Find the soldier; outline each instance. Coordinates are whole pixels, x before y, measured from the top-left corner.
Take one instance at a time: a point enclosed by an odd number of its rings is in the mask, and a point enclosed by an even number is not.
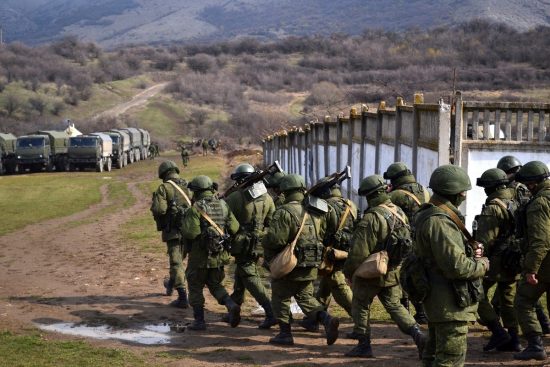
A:
[[[429,336],[423,355],[423,365],[428,366],[463,366],[465,361],[467,342],[468,323],[476,320],[477,303],[482,294],[481,279],[489,268],[488,258],[482,257],[482,250],[478,247],[474,250],[466,240],[466,230],[463,217],[458,208],[466,197],[466,191],[471,189],[470,179],[465,171],[457,166],[445,165],[438,168],[432,173],[429,184],[434,193],[428,204],[423,204],[415,216],[415,253],[425,266],[427,276],[431,289],[424,301],[424,305],[429,322]]]
[[[484,352],[496,349],[503,351],[515,351],[519,352],[521,348],[518,337],[518,325],[513,304],[516,291],[515,286],[518,277],[516,272],[508,270],[503,266],[505,258],[516,245],[514,241],[515,225],[514,213],[519,205],[515,199],[515,194],[513,190],[507,187],[508,179],[505,172],[497,168],[491,168],[483,173],[477,180],[477,186],[484,187],[487,198],[480,215],[476,216],[477,229],[474,234],[475,239],[485,245],[491,266],[483,281],[484,297],[479,303],[478,312],[481,322],[488,327],[492,334],[488,344],[483,347]],[[499,293],[495,296],[499,297],[500,313],[506,331],[500,323],[500,319],[488,300],[488,290],[498,283]]]
[[[271,262],[287,245],[296,239],[297,241],[295,252],[299,261],[295,268],[288,274],[278,279],[272,279],[272,306],[280,328],[279,334],[269,340],[270,344],[293,345],[294,343],[291,331],[290,320],[290,305],[291,297],[295,298],[298,304],[307,317],[322,322],[325,329],[327,344],[331,345],[338,339],[339,320],[331,316],[313,296],[314,289],[313,282],[317,277],[323,249],[323,241],[327,226],[329,212],[321,210],[316,212],[312,209],[306,210],[306,206],[302,203],[304,199],[305,185],[304,179],[300,175],[290,174],[283,177],[280,182],[280,189],[285,195],[285,203],[276,210],[268,230],[262,241],[264,249],[264,256],[267,263]]]
[[[179,226],[182,213],[177,211],[181,208],[188,208],[191,204],[187,187],[187,182],[183,179],[179,177],[179,169],[175,163],[171,161],[164,161],[159,165],[158,172],[158,177],[163,180],[153,195],[151,210],[157,224],[157,229],[162,232],[162,241],[167,243],[167,252],[169,257],[170,271],[170,276],[168,280],[165,280],[166,295],[171,296],[174,288],[175,288],[178,294],[177,300],[173,301],[170,305],[181,308],[187,308],[189,304],[185,287],[185,278],[183,264],[182,262],[186,255],[184,249],[184,242],[182,239]]]
[[[209,148],[208,141],[206,139],[202,139],[202,148],[203,156],[207,156],[208,154],[208,146]]]
[[[546,360],[546,353],[541,339],[542,331],[540,324],[537,320],[535,305],[544,292],[550,291],[550,258],[549,254],[550,248],[550,183],[547,179],[550,175],[547,165],[539,161],[531,161],[521,167],[516,176],[516,180],[524,184],[529,190],[533,196],[526,207],[525,216],[520,221],[525,237],[521,244],[523,256],[522,269],[522,277],[518,284],[515,302],[518,320],[524,335],[527,339],[528,345],[522,352],[514,355],[514,359],[527,360],[531,359]]]
[[[263,255],[261,245],[261,240],[272,218],[275,206],[263,183],[259,182],[253,185],[249,185],[231,193],[226,199],[227,203],[239,222],[240,227],[233,243],[231,252],[235,257],[235,275],[234,290],[231,297],[237,304],[242,305],[246,289],[263,308],[265,312],[265,320],[259,325],[259,329],[269,329],[278,322],[274,317],[270,300],[258,271],[257,264],[259,257]],[[230,178],[240,185],[249,175],[255,172],[254,167],[247,163],[238,165]]]
[[[401,209],[392,203],[386,191],[387,187],[382,177],[378,175],[373,175],[365,178],[361,181],[358,193],[367,198],[368,208],[360,222],[356,225],[353,235],[350,251],[343,270],[347,278],[351,280],[353,293],[352,308],[352,315],[354,323],[354,332],[357,336],[358,345],[348,352],[345,356],[371,358],[373,357],[370,339],[370,308],[375,296],[379,299],[384,307],[401,331],[412,337],[418,348],[420,355],[425,343],[425,337],[414,319],[400,302],[402,294],[398,281],[401,259],[390,257],[390,265],[386,275],[370,279],[365,279],[353,275],[359,266],[372,254],[386,249],[388,244],[394,245],[392,234],[410,241],[410,230],[408,224],[408,220]]]
[[[284,203],[284,196],[280,190],[279,185],[281,178],[286,175],[282,172],[277,172],[272,175],[266,178],[266,188],[270,189],[270,193],[274,202],[276,209]]]
[[[320,269],[320,280],[316,296],[317,300],[324,306],[325,310],[328,308],[332,295],[338,304],[351,316],[352,300],[352,292],[348,284],[342,271],[350,246],[354,223],[357,217],[357,209],[354,203],[349,200],[343,198],[339,184],[334,184],[332,187],[320,186],[318,190],[309,192],[309,194],[324,199],[332,210],[336,216],[334,222],[335,226],[327,228],[327,235],[325,241],[326,248],[324,257],[328,259],[323,263],[330,264],[328,268]],[[318,321],[305,318],[300,325],[310,331],[318,331]],[[328,181],[326,177],[320,180]],[[338,259],[335,258],[338,253]],[[354,334],[349,336],[353,338]]]
[[[229,314],[229,320],[231,327],[237,327],[240,321],[240,306],[233,301],[222,284],[225,275],[224,266],[229,264],[230,257],[228,250],[229,236],[236,234],[239,228],[239,224],[226,203],[215,196],[212,181],[208,176],[197,176],[189,184],[189,188],[193,193],[193,205],[187,212],[183,221],[182,232],[189,243],[189,256],[186,274],[188,281],[190,303],[193,308],[194,321],[188,328],[192,330],[205,330],[204,307],[205,300],[203,294],[203,289],[205,285],[220,304],[225,305]]]
[[[416,178],[403,162],[396,162],[389,166],[383,176],[385,180],[390,180],[391,184],[389,189],[391,201],[402,209],[412,226],[414,215],[421,205],[429,201],[430,196],[428,190],[420,184],[416,182]],[[416,312],[414,318],[420,324],[427,324],[427,319],[422,302],[414,302],[413,305]],[[405,292],[400,302],[409,310],[409,301]]]
[[[515,156],[504,156],[497,162],[497,167],[503,170],[507,174],[509,181],[508,187],[514,190],[516,199],[519,203],[520,207],[524,208],[531,198],[531,194],[527,187],[515,179],[515,176],[522,166],[522,164]],[[543,334],[550,334],[550,320],[546,314],[540,299],[535,306],[537,317],[541,326]],[[498,309],[499,309],[498,299],[501,298],[493,296],[493,306]],[[495,292],[498,295],[503,293],[498,286]],[[521,213],[524,209],[519,209]],[[547,293],[547,301],[549,297]]]
[[[186,166],[187,168],[189,161],[189,153],[185,146],[182,146],[181,149],[181,156],[182,162],[185,168]]]

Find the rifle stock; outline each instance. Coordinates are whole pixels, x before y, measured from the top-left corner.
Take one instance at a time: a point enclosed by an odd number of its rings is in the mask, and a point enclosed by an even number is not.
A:
[[[247,187],[263,179],[265,176],[277,173],[278,172],[283,172],[283,171],[278,161],[276,161],[265,170],[259,170],[247,176],[242,182],[238,183],[236,182],[223,193],[219,198],[224,198],[228,196],[232,193],[242,188]]]
[[[315,191],[320,191],[325,188],[329,188],[337,184],[341,184],[345,180],[351,178],[351,170],[350,166],[346,166],[346,168],[340,172],[336,172],[328,176],[326,180],[322,180],[318,182],[307,191],[307,195],[308,194],[315,196]]]

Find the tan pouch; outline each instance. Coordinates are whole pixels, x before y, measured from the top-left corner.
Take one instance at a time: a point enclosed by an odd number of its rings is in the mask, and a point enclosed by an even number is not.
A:
[[[272,279],[279,279],[290,273],[296,267],[297,263],[297,258],[294,253],[294,250],[298,239],[303,229],[308,213],[306,212],[303,218],[295,239],[289,244],[270,262],[269,267]]]
[[[354,274],[354,278],[356,276],[361,278],[368,279],[376,278],[387,274],[389,257],[386,250],[381,250],[383,251],[376,252],[370,255],[356,270]]]

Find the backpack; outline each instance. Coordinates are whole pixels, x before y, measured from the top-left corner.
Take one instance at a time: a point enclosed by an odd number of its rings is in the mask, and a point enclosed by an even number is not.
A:
[[[429,294],[431,288],[426,268],[421,259],[417,257],[415,253],[411,252],[403,261],[400,273],[400,283],[402,288],[407,294],[410,300],[414,302],[423,302]]]
[[[167,204],[167,208],[165,212],[163,209],[166,200],[157,190],[152,195],[152,201],[150,209],[156,224],[157,231],[161,231],[165,230],[169,232],[175,229],[178,231],[182,228],[184,216],[190,205],[190,199],[180,187],[182,185],[186,185],[186,180],[179,179],[175,181],[169,180],[163,183],[167,192],[168,192],[167,187],[171,187],[174,191],[171,199]],[[183,201],[180,200],[176,200],[176,191],[178,191],[183,198]]]
[[[388,267],[393,268],[398,267],[403,261],[412,251],[412,242],[410,234],[410,228],[405,219],[399,212],[394,209],[398,206],[391,207],[383,204],[381,204],[369,210],[367,210],[380,213],[386,220],[390,229],[390,232],[384,241],[384,246],[383,250],[387,250],[389,261]]]

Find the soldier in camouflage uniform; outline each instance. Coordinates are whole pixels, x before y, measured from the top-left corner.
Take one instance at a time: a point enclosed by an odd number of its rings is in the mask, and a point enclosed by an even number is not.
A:
[[[417,182],[413,174],[403,162],[395,162],[389,166],[383,176],[385,180],[390,180],[390,198],[393,203],[401,208],[409,220],[412,226],[414,215],[420,206],[429,201],[430,195],[427,189]],[[414,318],[420,324],[427,324],[427,320],[422,302],[414,302],[413,305],[416,312]],[[405,292],[401,301],[404,306],[409,310],[409,301]]]
[[[276,207],[262,182],[258,182],[233,192],[225,199],[231,210],[240,224],[240,228],[234,240],[231,252],[235,259],[235,273],[234,290],[230,297],[238,304],[242,306],[246,289],[262,307],[266,316],[264,321],[259,325],[259,329],[267,329],[278,323],[274,317],[269,296],[262,282],[257,265],[258,258],[264,254],[261,245],[261,239],[269,225]],[[249,164],[242,164],[236,167],[235,171],[230,178],[240,184],[251,174],[255,172],[254,168]]]
[[[204,301],[203,290],[206,285],[219,304],[225,305],[229,314],[229,320],[231,327],[236,327],[240,321],[240,306],[233,301],[222,284],[225,275],[224,266],[229,264],[230,256],[226,245],[231,240],[226,237],[235,235],[239,228],[239,224],[226,203],[215,196],[212,181],[208,176],[197,176],[189,184],[189,188],[193,193],[193,206],[187,211],[183,221],[182,232],[188,242],[190,248],[186,275],[188,282],[190,303],[193,308],[194,322],[188,327],[192,330],[203,330],[207,328],[204,317]]]
[[[266,186],[269,190],[273,200],[276,208],[280,207],[284,202],[284,196],[279,188],[279,183],[281,179],[285,174],[282,172],[276,172],[266,178]]]
[[[535,304],[544,293],[550,291],[550,181],[546,178],[550,176],[549,168],[541,161],[532,161],[521,167],[516,176],[516,180],[524,184],[533,195],[526,208],[525,217],[521,222],[525,236],[521,244],[523,256],[522,269],[522,277],[518,284],[515,302],[518,320],[524,335],[527,339],[529,345],[521,352],[514,355],[514,359],[525,360],[533,359],[540,360],[545,360],[547,356],[541,338],[542,330],[535,311]]]
[[[166,295],[171,296],[174,288],[175,288],[178,294],[178,299],[172,302],[170,305],[181,308],[188,308],[188,303],[187,294],[185,288],[185,279],[183,263],[183,259],[185,258],[184,241],[181,237],[180,231],[175,222],[177,207],[189,207],[190,202],[188,201],[190,196],[187,186],[187,182],[183,179],[179,177],[179,169],[175,163],[171,161],[165,161],[160,164],[158,170],[158,177],[163,180],[153,195],[153,201],[151,206],[151,210],[157,223],[157,228],[162,231],[162,241],[167,243],[167,252],[169,257],[170,275],[169,279],[165,281]],[[176,187],[182,190],[183,195]]]
[[[488,344],[483,347],[484,352],[496,349],[503,351],[521,351],[518,336],[518,325],[514,307],[514,299],[516,291],[515,286],[518,276],[516,272],[508,270],[504,265],[505,258],[517,246],[514,241],[515,223],[514,213],[519,205],[515,199],[515,194],[513,190],[507,187],[508,179],[505,172],[497,168],[491,168],[483,173],[477,180],[477,186],[484,187],[487,198],[480,215],[476,216],[477,229],[474,234],[475,239],[485,245],[486,251],[491,264],[490,268],[483,281],[484,297],[479,303],[478,312],[481,322],[488,327],[492,334]],[[500,322],[500,318],[493,308],[488,299],[488,291],[497,283],[500,291],[496,294],[499,298],[500,312],[504,326],[508,332],[503,327]]]
[[[186,166],[187,168],[189,161],[189,152],[185,146],[182,146],[181,149],[181,156],[182,162],[185,168]]]
[[[524,212],[525,207],[531,198],[531,193],[525,185],[515,179],[515,176],[522,166],[522,164],[515,156],[504,156],[497,162],[497,167],[507,173],[509,181],[508,187],[514,190],[516,201],[519,202],[520,207],[519,212]],[[546,314],[541,301],[539,300],[536,304],[535,308],[536,310],[537,318],[540,322],[543,334],[550,334],[550,320]],[[498,299],[500,298],[494,296],[492,302],[494,307],[498,310],[499,308]],[[497,288],[494,294],[501,294],[502,292],[497,285]],[[550,307],[549,304],[550,296],[547,292],[547,306]]]
[[[435,193],[428,204],[422,205],[416,215],[415,254],[425,266],[427,276],[431,289],[423,303],[429,320],[429,335],[427,344],[423,354],[423,366],[463,366],[465,361],[467,342],[468,323],[476,320],[477,301],[482,295],[481,279],[489,268],[488,258],[482,257],[481,249],[474,250],[466,240],[464,224],[464,219],[458,208],[466,197],[466,191],[471,189],[470,179],[465,171],[458,166],[447,165],[437,168],[431,175],[429,186]]]
[[[304,223],[303,229],[298,237],[295,251],[298,261],[297,266],[288,274],[278,279],[272,279],[272,306],[280,327],[280,333],[269,340],[271,344],[294,345],[290,323],[291,318],[290,309],[291,296],[295,298],[298,304],[308,318],[320,321],[324,324],[327,344],[331,345],[338,339],[339,320],[331,316],[313,296],[314,289],[313,282],[317,277],[323,251],[323,244],[330,213],[326,212],[307,210],[304,202],[305,183],[303,177],[293,174],[282,177],[280,184],[280,189],[285,195],[285,204],[276,209],[270,226],[262,241],[265,259],[268,264],[290,243],[294,240],[298,233],[302,222]]]
[[[346,277],[352,281],[353,298],[352,303],[352,315],[354,323],[354,331],[357,335],[358,345],[348,352],[345,356],[369,358],[373,357],[370,339],[370,308],[375,296],[377,297],[401,331],[412,337],[416,344],[420,355],[425,343],[425,338],[415,320],[400,302],[402,292],[399,283],[400,260],[393,264],[394,259],[390,258],[390,264],[386,275],[375,278],[365,279],[353,275],[359,266],[372,254],[385,249],[389,239],[394,231],[410,240],[408,220],[401,209],[392,203],[386,191],[387,187],[382,177],[374,175],[365,178],[361,181],[358,193],[367,198],[368,208],[360,222],[355,227],[348,257],[344,265],[343,271]]]

